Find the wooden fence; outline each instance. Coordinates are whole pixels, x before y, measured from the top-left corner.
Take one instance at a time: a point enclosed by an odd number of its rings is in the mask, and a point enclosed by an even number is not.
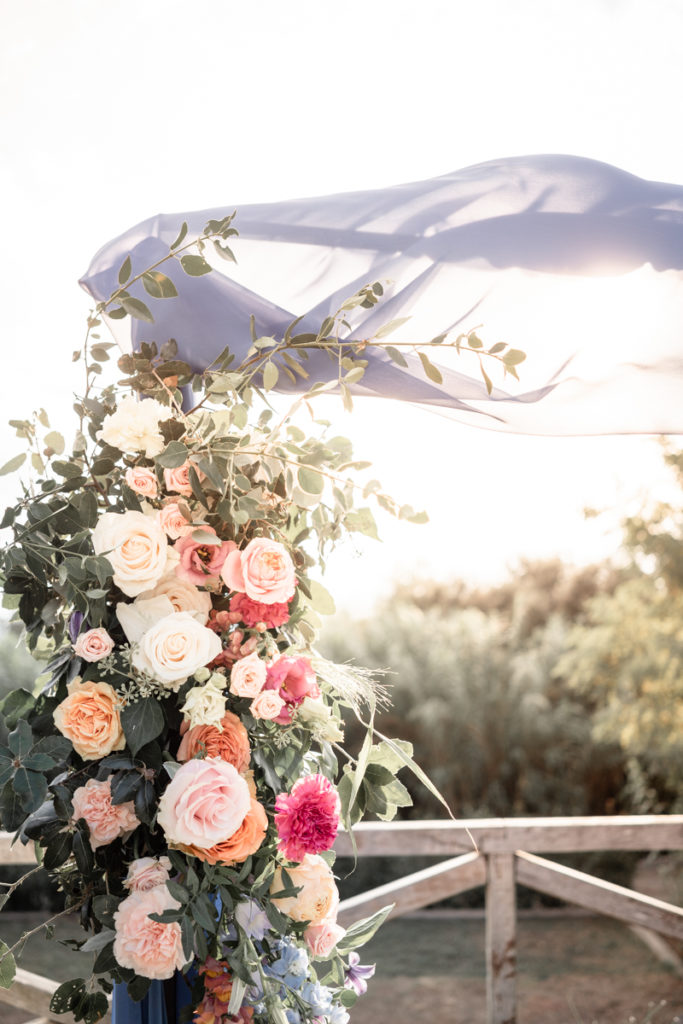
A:
[[[392,856],[423,855],[446,857],[441,863],[341,902],[339,913],[340,924],[347,925],[393,902],[392,916],[398,916],[482,885],[486,890],[487,1024],[516,1024],[516,882],[587,909],[619,919],[642,932],[683,940],[683,909],[545,859],[537,854],[612,850],[635,851],[683,850],[683,815],[574,818],[480,819],[465,821],[426,821],[360,824],[354,831],[358,856]],[[48,1003],[57,983],[22,970],[11,990],[0,990],[0,1000],[37,1015],[32,1024],[71,1023],[68,1015],[52,1015]],[[10,847],[10,837],[0,834],[0,863],[33,863],[32,847]],[[352,851],[349,835],[340,834],[335,847],[337,854],[349,855]]]

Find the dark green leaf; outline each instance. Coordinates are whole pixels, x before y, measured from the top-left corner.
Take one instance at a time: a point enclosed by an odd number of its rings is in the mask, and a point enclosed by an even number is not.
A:
[[[132,800],[142,780],[141,774],[136,770],[114,774],[111,784],[112,804],[117,805]]]
[[[136,816],[145,824],[151,825],[155,813],[157,809],[157,805],[154,788],[153,784],[148,780],[144,780],[142,784],[138,789],[135,795],[134,804]],[[143,756],[142,750],[139,756]]]
[[[120,898],[112,895],[99,895],[93,898],[93,914],[101,924],[108,928],[114,928],[114,920],[113,916],[117,909],[120,902]]]
[[[48,871],[60,866],[68,859],[71,853],[72,845],[71,834],[68,832],[61,832],[46,844],[40,844],[45,846],[45,853],[43,859],[43,865]]]
[[[33,745],[33,737],[31,728],[28,723],[22,719],[18,723],[14,731],[10,733],[8,740],[8,745],[11,752],[17,757],[22,758],[27,754]]]
[[[93,851],[89,839],[84,832],[78,829],[73,833],[72,849],[78,868],[84,878],[88,878],[91,876],[94,864]]]
[[[367,918],[360,920],[347,929],[346,934],[337,945],[337,952],[343,955],[366,944],[370,940],[392,911],[394,904],[391,904]]]
[[[68,981],[60,985],[54,993],[51,999],[49,1007],[53,1013],[61,1014],[72,1010],[85,992],[85,981],[81,978],[76,978]]]
[[[37,771],[29,770],[23,765],[17,769],[14,779],[14,786],[17,793],[21,798],[24,809],[27,814],[31,813],[40,807],[47,794],[47,783],[44,776]]]
[[[0,710],[8,728],[13,729],[21,719],[25,718],[35,705],[35,700],[31,693],[21,687],[20,689],[12,690],[0,704]]]
[[[162,731],[164,727],[164,716],[158,701],[156,697],[148,697],[127,705],[121,712],[121,722],[128,746],[133,756],[146,744],[157,737]]]
[[[127,992],[130,998],[135,1002],[142,1000],[147,993],[151,985],[151,979],[137,975],[127,984]]]

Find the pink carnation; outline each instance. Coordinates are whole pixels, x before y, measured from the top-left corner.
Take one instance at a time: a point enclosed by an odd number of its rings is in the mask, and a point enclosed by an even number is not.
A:
[[[131,969],[143,977],[160,980],[171,978],[176,970],[180,970],[186,961],[183,951],[180,924],[176,922],[163,924],[152,920],[149,914],[160,914],[169,909],[177,909],[181,906],[170,894],[165,885],[158,885],[146,891],[134,891],[120,903],[114,917],[116,933],[113,951],[118,964],[122,967]]]
[[[246,595],[237,593],[230,601],[230,614],[232,622],[241,622],[248,627],[252,628],[263,623],[267,629],[278,628],[287,622],[289,618],[289,603],[277,603],[267,604],[253,600]]]
[[[177,576],[199,586],[206,584],[212,578],[216,580],[229,553],[237,548],[233,541],[225,541],[215,544],[198,542],[193,539],[191,533],[179,538],[174,547],[180,557],[180,561],[175,570]],[[215,535],[215,531],[211,527],[202,526],[201,531]]]
[[[315,674],[310,664],[306,659],[286,656],[281,656],[269,667],[264,690],[276,690],[285,702],[285,706],[279,716],[274,720],[281,724],[288,724],[292,721],[294,708],[303,702],[306,697],[320,698],[320,691],[317,685]]]
[[[76,789],[73,795],[73,821],[83,818],[88,824],[90,835],[90,843],[93,850],[112,842],[120,836],[137,828],[139,821],[134,812],[134,802],[127,802],[116,805],[112,804],[111,777],[102,782],[91,779],[83,786]]]
[[[288,860],[299,863],[308,854],[317,854],[330,849],[334,844],[339,824],[340,802],[337,791],[324,775],[316,774],[299,779],[288,794],[279,794],[275,804],[275,821],[278,834],[278,848]]]

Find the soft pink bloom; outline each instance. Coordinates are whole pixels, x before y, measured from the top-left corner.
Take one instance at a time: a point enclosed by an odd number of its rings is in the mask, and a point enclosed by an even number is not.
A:
[[[188,497],[192,495],[192,488],[190,482],[189,473],[192,467],[201,481],[203,475],[199,469],[187,460],[182,466],[171,469],[164,469],[164,482],[167,490]]]
[[[235,623],[242,622],[246,626],[251,628],[263,625],[266,629],[277,628],[286,623],[289,618],[289,607],[287,603],[273,603],[267,604],[253,600],[243,593],[236,593],[230,601],[230,620]]]
[[[266,663],[254,652],[234,663],[230,678],[230,693],[243,698],[253,698],[261,691],[266,680],[267,672]]]
[[[293,561],[283,544],[268,538],[255,538],[249,542],[243,551],[232,551],[225,561],[222,572],[223,580],[230,589],[245,594],[254,601],[269,604],[288,602],[294,595],[296,579]]]
[[[134,803],[130,802],[114,805],[111,799],[111,777],[101,782],[91,778],[84,786],[76,789],[73,795],[73,822],[83,817],[88,825],[90,833],[90,843],[93,850],[112,842],[120,836],[133,831],[140,823],[134,812]]]
[[[232,764],[214,756],[203,759],[193,758],[180,766],[160,800],[157,821],[171,843],[179,844],[207,849],[230,838],[242,824],[251,806],[251,797],[247,783]]]
[[[317,924],[308,926],[304,932],[304,938],[311,952],[314,957],[327,957],[340,940],[346,934],[346,930],[331,919],[327,919]]]
[[[194,541],[190,533],[179,539],[175,545],[175,550],[181,558],[175,570],[177,576],[200,586],[217,579],[225,561],[230,552],[236,550],[236,544],[232,541],[225,541],[215,544]],[[214,528],[203,526],[202,531],[216,536]]]
[[[74,651],[76,655],[91,663],[97,662],[111,653],[114,647],[114,643],[106,630],[100,626],[79,635],[74,645]]]
[[[158,885],[146,891],[134,891],[120,903],[114,915],[116,934],[113,950],[115,958],[121,967],[130,968],[143,977],[160,980],[171,978],[176,970],[180,970],[187,961],[183,953],[180,924],[176,922],[164,924],[151,920],[149,914],[160,914],[169,909],[177,909],[181,906],[170,894],[166,886]]]
[[[154,498],[158,495],[158,484],[156,474],[150,468],[142,467],[130,467],[126,470],[125,477],[125,483],[136,493],[145,497]]]
[[[315,674],[310,664],[305,658],[285,656],[280,656],[268,669],[264,690],[276,690],[285,702],[286,706],[276,720],[281,724],[289,724],[293,717],[293,709],[300,704],[307,697],[315,698],[320,697],[320,691],[316,682]]]
[[[123,885],[131,892],[145,892],[160,885],[164,885],[170,876],[171,863],[168,857],[163,856],[158,859],[150,857],[145,857],[135,860],[130,864],[127,877]]]
[[[194,528],[192,523],[183,515],[177,502],[171,502],[166,505],[159,511],[158,515],[159,523],[162,529],[171,539],[175,540],[191,532]]]
[[[289,861],[301,862],[307,854],[317,854],[332,848],[337,834],[340,811],[340,800],[335,788],[326,777],[319,773],[299,779],[288,794],[280,793],[275,802],[275,821],[278,834],[278,848]]]
[[[249,709],[254,718],[265,720],[280,721],[280,717],[286,707],[285,703],[278,693],[272,690],[262,690],[252,701]]]

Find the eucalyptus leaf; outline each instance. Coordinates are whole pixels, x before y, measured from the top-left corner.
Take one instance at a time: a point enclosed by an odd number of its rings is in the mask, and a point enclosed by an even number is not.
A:
[[[10,952],[9,947],[4,941],[0,940],[0,988],[7,989],[13,984],[16,974],[16,963],[13,954]]]
[[[0,476],[6,475],[15,471],[21,467],[26,460],[28,454],[22,453],[7,461],[0,469]]]
[[[179,258],[183,269],[188,276],[202,276],[205,274],[210,273],[212,269],[209,263],[205,260],[203,256],[194,254],[186,254]]]

